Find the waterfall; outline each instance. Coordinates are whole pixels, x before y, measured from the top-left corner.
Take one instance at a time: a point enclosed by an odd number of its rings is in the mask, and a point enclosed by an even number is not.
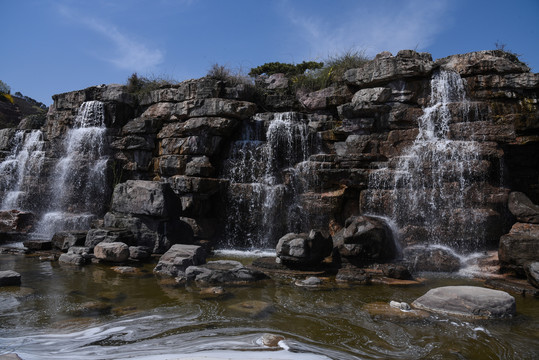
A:
[[[22,210],[32,210],[32,206],[28,190],[40,175],[45,156],[43,137],[41,130],[34,130],[30,131],[18,130],[15,134],[12,142],[13,146],[11,152],[0,164],[0,191],[2,198],[0,209],[5,210],[17,209]]]
[[[51,237],[56,231],[89,228],[92,220],[103,211],[107,188],[106,175],[107,161],[105,139],[106,130],[104,118],[104,106],[102,102],[96,101],[83,102],[79,109],[72,128],[68,130],[63,144],[64,150],[63,155],[56,164],[51,181],[50,201],[47,212],[43,216],[37,227],[36,236],[41,237]]]
[[[273,113],[273,118],[267,122],[259,115],[244,123],[240,139],[233,142],[228,158],[225,162],[224,177],[230,181],[227,197],[227,222],[225,232],[227,246],[262,249],[274,247],[279,237],[290,231],[298,231],[301,224],[300,218],[299,197],[303,189],[298,177],[302,165],[314,150],[315,144],[309,131],[307,123],[300,114],[292,112]]]
[[[364,212],[389,216],[399,227],[401,236],[409,245],[415,243],[444,244],[463,251],[475,249],[484,245],[484,226],[488,212],[482,208],[482,194],[477,183],[484,179],[488,170],[488,161],[481,159],[478,143],[472,140],[455,140],[451,138],[450,126],[452,122],[465,120],[470,106],[466,98],[463,81],[457,73],[439,70],[431,79],[431,94],[429,103],[418,120],[418,133],[413,143],[398,156],[384,167],[372,170],[369,179],[369,189],[362,204]],[[469,139],[473,139],[473,134],[469,134]]]

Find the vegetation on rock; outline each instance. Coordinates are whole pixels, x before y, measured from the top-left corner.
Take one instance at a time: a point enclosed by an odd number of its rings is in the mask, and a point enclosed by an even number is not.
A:
[[[148,77],[140,76],[135,72],[128,78],[126,84],[128,94],[129,93],[137,95],[144,94],[157,89],[177,84],[178,82],[172,79],[165,77],[160,77],[156,76]]]

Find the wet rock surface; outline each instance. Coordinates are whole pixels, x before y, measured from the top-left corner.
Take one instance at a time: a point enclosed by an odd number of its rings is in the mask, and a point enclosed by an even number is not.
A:
[[[325,258],[331,254],[332,248],[332,240],[328,233],[315,230],[312,230],[309,234],[303,233],[300,234],[290,233],[282,237],[279,241],[276,248],[277,258],[282,262],[291,266],[312,265],[320,263]]]
[[[434,247],[414,246],[403,249],[403,258],[408,262],[411,269],[416,272],[420,272],[424,271],[429,272],[457,272],[461,267],[461,262],[458,256],[452,251],[446,248]]]
[[[95,246],[94,250],[94,254],[96,258],[101,260],[113,262],[125,262],[129,257],[130,253],[129,248],[125,243],[119,242],[115,242],[107,243],[101,242]]]
[[[189,266],[185,271],[185,275],[188,281],[194,281],[198,283],[219,284],[236,284],[249,283],[269,278],[265,274],[257,270],[248,268],[238,261],[226,260],[218,260],[216,261],[211,261],[206,264],[197,266]]]
[[[195,266],[204,264],[206,261],[206,253],[202,246],[174,244],[167,252],[161,256],[158,263],[154,269],[154,273],[163,276],[167,276],[176,277],[185,275],[185,270],[190,266]]]
[[[516,305],[514,297],[502,291],[472,286],[448,286],[429,290],[427,293],[413,302],[412,306],[416,308],[450,316],[461,316],[475,318],[500,318],[513,316],[516,312]]]
[[[539,224],[515,223],[508,234],[504,235],[500,238],[499,251],[499,259],[503,268],[510,270],[513,270],[522,275],[523,267],[527,262],[534,262],[539,260]]]
[[[362,216],[351,217],[346,220],[344,228],[333,237],[333,244],[341,256],[351,262],[358,263],[382,262],[393,259],[396,255],[396,249],[394,240],[391,231],[385,223],[375,218]]]

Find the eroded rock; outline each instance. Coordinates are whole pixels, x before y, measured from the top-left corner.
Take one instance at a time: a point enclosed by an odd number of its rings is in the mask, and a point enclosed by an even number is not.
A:
[[[503,291],[489,289],[473,286],[448,286],[429,290],[426,294],[412,302],[413,307],[445,315],[454,316],[461,316],[475,318],[500,318],[513,316],[516,312],[516,303],[514,297]]]
[[[284,264],[295,265],[311,265],[320,263],[323,259],[331,254],[332,248],[332,242],[331,237],[327,233],[316,230],[312,230],[309,234],[303,233],[300,234],[290,233],[282,237],[279,241],[276,248],[277,256]]]
[[[175,244],[164,254],[161,257],[158,263],[154,269],[154,273],[163,276],[177,277],[185,274],[186,269],[190,266],[195,266],[204,264],[206,261],[206,253],[203,247],[194,245],[189,245]]]
[[[265,274],[257,270],[248,268],[239,262],[230,260],[209,261],[207,264],[196,266],[189,266],[185,271],[185,275],[187,279],[198,283],[219,284],[230,284],[247,283],[269,278]]]
[[[124,243],[120,242],[113,242],[107,243],[101,242],[95,246],[94,250],[94,254],[96,258],[101,260],[113,262],[123,262],[128,259],[130,254],[128,245]]]

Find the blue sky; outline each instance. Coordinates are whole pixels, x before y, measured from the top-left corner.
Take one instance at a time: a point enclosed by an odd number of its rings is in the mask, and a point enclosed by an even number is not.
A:
[[[401,49],[414,49],[431,53],[435,59],[454,54],[495,48],[495,42],[506,44],[506,48],[518,54],[535,72],[539,72],[539,0],[408,0],[334,0],[330,1],[312,0],[110,0],[54,0],[0,0],[0,22],[2,28],[0,79],[9,85],[13,93],[17,91],[49,105],[54,94],[106,83],[124,83],[133,71],[145,76],[162,77],[182,80],[204,76],[213,63],[217,63],[247,73],[250,68],[272,61],[299,62],[306,60],[322,61],[329,56],[352,50],[363,50],[371,56],[386,49],[394,54]]]

